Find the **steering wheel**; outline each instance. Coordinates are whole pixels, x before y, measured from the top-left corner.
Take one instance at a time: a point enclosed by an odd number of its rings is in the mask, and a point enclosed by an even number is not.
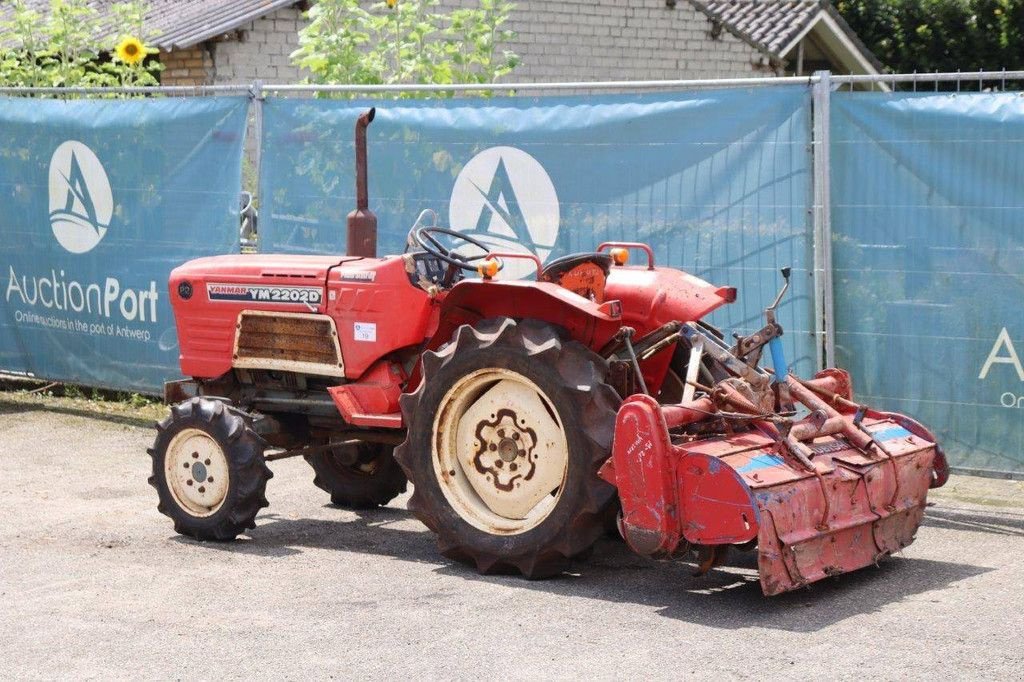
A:
[[[433,226],[425,226],[413,229],[412,234],[413,239],[418,246],[431,255],[452,266],[467,271],[476,272],[476,267],[473,263],[484,258],[490,251],[489,247],[477,240],[465,234],[450,229]],[[465,256],[456,252],[453,246],[444,246],[438,238],[438,235],[444,235],[450,239],[467,243],[479,248],[483,253],[473,256]],[[504,266],[499,258],[499,270]]]

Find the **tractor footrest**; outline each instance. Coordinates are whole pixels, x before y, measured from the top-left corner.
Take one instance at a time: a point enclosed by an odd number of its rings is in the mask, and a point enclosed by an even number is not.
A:
[[[398,429],[403,428],[403,420],[402,415],[399,411],[398,413],[378,415],[376,414],[360,414],[354,413],[349,415],[348,420],[352,424],[357,426],[383,428]]]
[[[328,391],[344,420],[354,426],[396,429],[403,428],[403,419],[399,406],[399,400],[405,375],[400,366],[382,360],[369,370],[358,381],[328,388]]]

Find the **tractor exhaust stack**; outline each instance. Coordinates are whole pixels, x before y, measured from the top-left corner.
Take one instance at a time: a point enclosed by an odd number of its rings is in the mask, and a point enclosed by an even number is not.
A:
[[[357,207],[347,217],[347,241],[346,254],[350,256],[369,257],[377,257],[377,220],[375,215],[369,208],[367,170],[367,129],[375,116],[375,108],[370,108],[358,117],[355,127],[356,187]]]

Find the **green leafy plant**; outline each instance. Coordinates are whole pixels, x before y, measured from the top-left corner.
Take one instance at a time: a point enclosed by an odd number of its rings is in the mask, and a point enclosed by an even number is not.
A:
[[[0,47],[0,84],[8,86],[45,87],[104,86],[146,86],[159,84],[157,75],[163,67],[158,61],[145,58],[154,51],[146,49],[140,40],[145,34],[144,18],[146,13],[146,4],[138,0],[113,5],[112,11],[118,32],[108,43],[97,45],[94,37],[102,33],[99,12],[85,0],[51,0],[49,13],[44,16],[30,8],[24,0],[12,0],[8,19],[0,22],[0,36],[5,37]]]
[[[516,35],[505,27],[514,5],[503,0],[479,0],[479,7],[455,9],[446,13],[439,9],[440,0],[388,0],[363,8],[358,0],[320,0],[306,13],[310,22],[299,34],[300,47],[291,55],[293,62],[311,73],[310,82],[321,84],[428,84],[491,83],[512,71],[519,63],[518,55],[502,47]]]
[[[968,71],[980,69],[993,70],[1019,68],[1024,47],[1024,0],[837,0],[835,7],[857,34],[887,68],[895,72]]]
[[[136,393],[131,393],[127,399],[128,404],[133,407],[138,408],[143,407],[157,403],[158,401],[151,397]]]

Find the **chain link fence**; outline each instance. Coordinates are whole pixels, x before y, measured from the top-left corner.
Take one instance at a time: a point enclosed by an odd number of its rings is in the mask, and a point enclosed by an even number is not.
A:
[[[200,218],[152,214],[154,232],[126,232],[111,219],[121,256],[140,257],[171,232],[213,254],[239,249],[238,225],[259,210],[259,249],[268,252],[339,252],[352,197],[351,124],[355,111],[376,104],[382,115],[371,130],[371,198],[381,218],[383,246],[401,250],[404,232],[421,208],[433,208],[448,223],[552,257],[613,237],[652,241],[661,262],[740,289],[742,303],[719,314],[718,324],[741,331],[755,328],[779,266],[792,265],[801,273],[782,319],[791,356],[802,374],[835,362],[852,370],[861,400],[915,414],[936,428],[958,468],[988,475],[1024,476],[1024,371],[1020,359],[1024,228],[1018,219],[1024,204],[1024,97],[1013,89],[1024,81],[1024,72],[997,72],[842,76],[819,72],[810,77],[630,82],[536,83],[445,86],[335,86],[251,84],[219,87],[26,89],[0,88],[0,123],[7,124],[13,102],[58,101],[71,112],[78,98],[121,106],[165,107],[185,116],[191,100],[247,99],[246,119],[229,132],[208,129],[205,140],[249,134],[247,143],[231,147],[227,173],[200,183],[220,200]],[[24,208],[0,226],[9,247],[0,253],[6,309],[0,326],[0,366],[46,378],[150,392],[177,372],[173,327],[149,338],[148,379],[124,369],[139,359],[130,351],[60,341],[49,357],[78,358],[60,365],[32,362],[54,331],[31,337],[15,321],[21,251],[34,261],[70,257],[53,240],[48,169],[60,144],[96,132],[93,119],[79,116],[30,149],[9,134],[0,149],[9,165],[0,177],[0,201]],[[130,196],[157,196],[170,207],[172,178],[199,173],[184,162],[154,171],[155,164],[136,173],[160,182],[126,184]],[[36,164],[32,181],[19,181],[18,159]],[[257,199],[245,212],[236,197],[242,183]],[[117,359],[120,369],[104,381],[96,370]],[[44,206],[30,209],[24,193],[38,193]],[[169,149],[183,141],[151,131]],[[36,127],[48,125],[44,110],[34,108]],[[152,278],[166,280],[170,260]]]

